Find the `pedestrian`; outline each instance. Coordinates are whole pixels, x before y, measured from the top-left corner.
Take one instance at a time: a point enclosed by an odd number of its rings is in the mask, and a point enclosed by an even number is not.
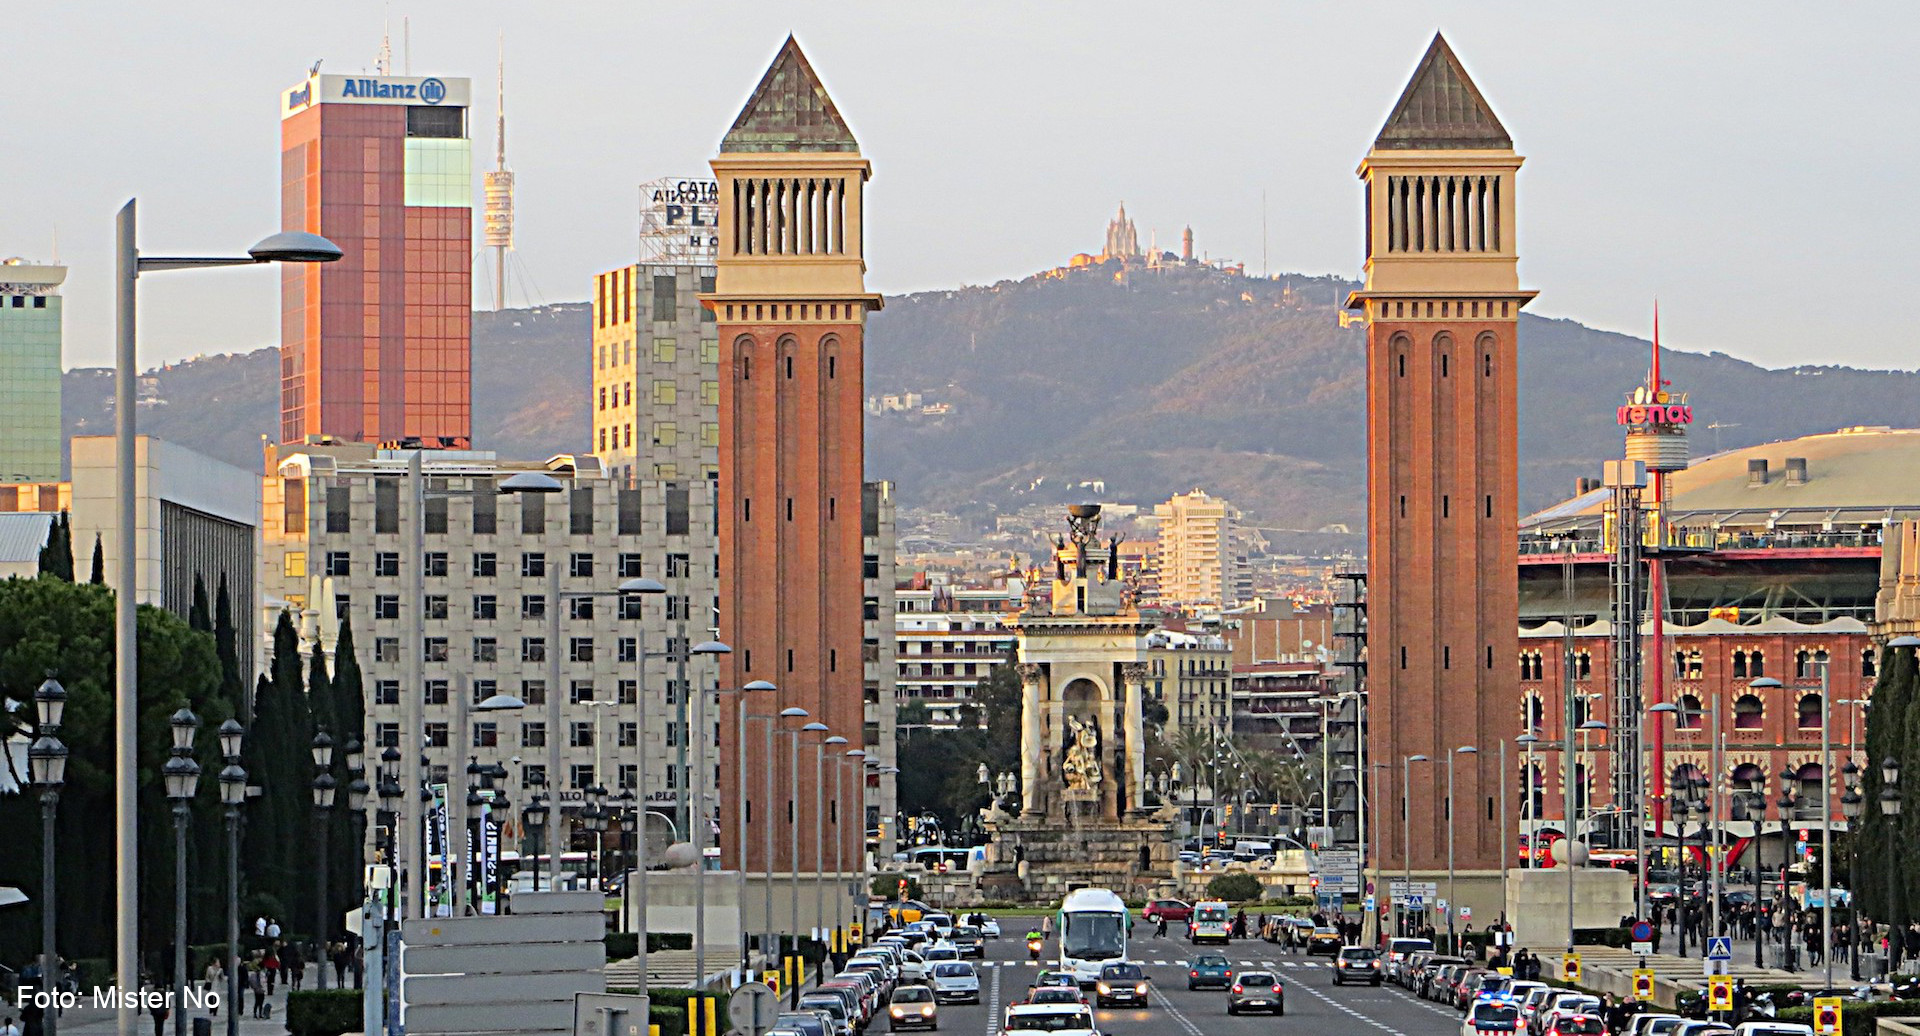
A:
[[[225,975],[219,956],[215,956],[209,960],[204,976],[205,985],[209,994],[210,1016],[217,1018],[219,998],[225,995],[224,983]]]
[[[265,1010],[267,991],[264,969],[256,962],[250,962],[248,966],[247,983],[253,994],[252,1017],[263,1018],[267,1017]]]
[[[298,990],[303,986],[305,967],[305,955],[301,952],[298,941],[289,944],[281,955],[282,967],[289,989]]]
[[[345,976],[349,967],[355,960],[355,954],[349,950],[348,945],[344,940],[334,944],[331,957],[336,976],[336,987],[345,988]]]
[[[150,981],[146,985],[146,991],[149,996],[149,1013],[153,1021],[154,1036],[166,1036],[165,1023],[169,1015],[167,1004],[168,995]]]
[[[270,944],[266,951],[262,961],[262,968],[265,974],[266,995],[271,996],[275,992],[281,969],[281,962],[277,946]]]
[[[1158,912],[1156,916],[1156,937],[1164,937],[1167,932],[1167,918],[1164,912]]]
[[[255,927],[254,925],[256,937],[264,939],[267,935],[268,921],[263,915],[256,918]]]
[[[282,931],[279,922],[275,919],[270,918],[267,925],[266,934],[269,939],[276,941],[280,939]]]
[[[0,1036],[23,1036],[21,1028],[15,1023],[15,1019],[10,1015],[0,1019]]]

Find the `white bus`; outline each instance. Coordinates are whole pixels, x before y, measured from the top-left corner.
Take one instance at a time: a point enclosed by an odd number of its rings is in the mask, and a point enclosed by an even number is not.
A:
[[[1110,890],[1090,888],[1073,891],[1066,896],[1058,913],[1059,951],[1059,969],[1071,972],[1082,987],[1090,988],[1097,984],[1100,970],[1106,963],[1126,960],[1128,945],[1128,911],[1122,899]]]

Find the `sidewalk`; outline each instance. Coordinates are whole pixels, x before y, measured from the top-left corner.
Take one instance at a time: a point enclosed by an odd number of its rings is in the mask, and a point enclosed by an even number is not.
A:
[[[1630,949],[1591,945],[1577,946],[1581,958],[1582,974],[1580,985],[1621,996],[1631,994],[1633,971],[1643,968],[1654,972],[1656,1003],[1671,1008],[1678,993],[1696,991],[1705,985],[1704,959],[1698,955],[1683,957],[1672,954],[1635,955]],[[1736,943],[1734,959],[1728,962],[1726,973],[1737,981],[1744,980],[1747,985],[1796,985],[1812,988],[1824,985],[1824,969],[1815,969],[1790,972],[1774,968],[1755,968],[1751,962],[1751,944]],[[1542,962],[1553,976],[1564,980],[1562,960],[1542,954]],[[1836,984],[1844,984],[1846,972],[1844,963],[1836,961]],[[1739,951],[1743,948],[1749,952],[1743,956]]]
[[[59,1033],[80,1036],[110,1036],[118,1031],[115,1011],[87,1006],[67,1010],[59,1019]],[[251,992],[244,992],[248,1004],[240,1011],[238,1031],[245,1036],[284,1036],[287,1032],[285,1021],[287,989],[281,985],[268,1000],[272,1007],[272,1016],[264,1020],[251,1017]],[[222,1036],[226,1032],[228,1008],[223,1002],[217,1017],[213,1018],[213,1036]],[[153,1018],[142,1012],[137,1032],[144,1036],[153,1033]],[[190,1010],[185,1023],[185,1031],[191,1036],[194,1017],[206,1017],[205,1011]],[[170,1016],[165,1023],[165,1035],[170,1036],[174,1031],[175,1020]],[[83,1003],[91,1003],[90,990],[82,993]],[[313,988],[310,982],[305,988]]]

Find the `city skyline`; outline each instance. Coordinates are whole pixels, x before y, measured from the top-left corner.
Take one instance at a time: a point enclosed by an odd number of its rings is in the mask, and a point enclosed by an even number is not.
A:
[[[19,160],[0,172],[0,186],[15,203],[0,220],[0,253],[63,261],[70,266],[67,365],[102,365],[109,353],[107,214],[128,195],[141,196],[151,250],[190,254],[238,250],[274,229],[276,94],[320,57],[330,73],[370,69],[387,18],[396,67],[472,76],[484,96],[498,32],[505,29],[510,156],[519,177],[518,262],[533,302],[579,301],[595,273],[635,258],[637,184],[654,176],[696,173],[743,96],[737,83],[768,61],[783,28],[832,69],[860,136],[891,171],[873,192],[875,288],[890,293],[1026,276],[1098,245],[1100,226],[1123,200],[1147,239],[1175,249],[1181,226],[1193,224],[1199,252],[1262,269],[1261,204],[1265,192],[1267,270],[1358,277],[1361,256],[1348,171],[1387,108],[1365,85],[1392,78],[1440,27],[1522,134],[1515,144],[1530,160],[1524,186],[1543,213],[1522,230],[1528,280],[1546,287],[1539,313],[1643,335],[1657,294],[1672,347],[1730,353],[1774,367],[1804,361],[1911,367],[1895,328],[1871,308],[1805,304],[1897,285],[1896,248],[1914,213],[1883,204],[1910,142],[1877,132],[1914,74],[1896,63],[1907,13],[1885,4],[1852,11],[1853,34],[1784,6],[1653,11],[1628,22],[1500,5],[1442,12],[1377,4],[1363,37],[1347,11],[1247,11],[1208,5],[1195,14],[1024,12],[1017,34],[995,9],[892,11],[878,17],[817,6],[785,11],[775,31],[747,35],[594,7],[543,18],[536,36],[509,7],[485,5],[459,20],[400,10],[350,3],[317,28],[289,10],[181,20],[141,11],[101,26],[47,11],[22,14],[34,52],[9,54],[8,80],[67,100],[21,111]],[[142,364],[278,343],[269,273],[196,278],[147,293]],[[648,63],[582,60],[572,41],[589,36],[661,40]],[[490,97],[475,109],[477,147],[492,145]],[[202,89],[168,71],[186,65],[220,70]],[[740,4],[732,15],[764,18],[765,8]],[[582,99],[639,98],[611,108]]]

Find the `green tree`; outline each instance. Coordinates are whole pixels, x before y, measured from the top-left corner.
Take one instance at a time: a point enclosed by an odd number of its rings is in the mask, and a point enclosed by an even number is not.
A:
[[[249,782],[262,790],[247,806],[245,833],[246,854],[253,865],[253,891],[271,894],[283,904],[292,916],[280,919],[284,928],[305,930],[313,916],[311,837],[312,721],[303,679],[299,640],[289,611],[282,611],[274,631],[270,674],[263,676],[253,704],[253,717],[244,752]]]
[[[73,958],[109,956],[113,940],[115,843],[111,835],[114,806],[114,596],[108,588],[53,579],[0,581],[0,700],[26,701],[51,671],[70,695],[60,736],[70,753],[58,822],[60,952]],[[208,719],[219,718],[212,639],[164,610],[143,606],[137,611],[139,836],[142,846],[140,929],[145,946],[167,945],[171,938],[173,860],[171,822],[158,773],[171,745],[167,718],[184,704]],[[0,829],[10,834],[5,852],[0,852],[0,885],[39,890],[40,830],[37,795],[0,795]],[[0,927],[0,959],[19,960],[37,950],[39,897],[34,895]],[[210,918],[215,914],[196,894],[193,909]],[[202,780],[201,799],[218,798],[209,782]]]
[[[378,756],[365,727],[365,703],[361,671],[358,665],[350,624],[342,623],[335,651],[332,685],[333,713],[338,729],[336,751],[344,751],[347,739],[358,738],[363,742],[363,760],[370,760]],[[354,904],[360,893],[362,854],[362,827],[357,818],[346,809],[346,786],[353,778],[342,769],[340,790],[330,835],[330,881],[336,906]],[[363,768],[371,770],[372,762],[363,761]],[[370,808],[377,808],[370,796]],[[362,777],[372,785],[371,777]]]
[[[201,575],[195,574],[191,603],[188,618],[188,624],[193,630],[211,633],[213,628],[211,611],[205,581]]]
[[[50,523],[47,541],[40,551],[38,562],[38,573],[70,582],[74,580],[74,565],[71,538],[71,521],[67,511],[63,510]]]
[[[1884,649],[1865,724],[1865,755],[1862,790],[1865,799],[1860,831],[1856,838],[1857,860],[1864,865],[1856,869],[1855,884],[1861,909],[1874,919],[1900,921],[1913,916],[1916,904],[1912,897],[1913,867],[1903,866],[1896,869],[1903,896],[1892,896],[1885,867],[1875,866],[1875,861],[1896,860],[1906,864],[1908,855],[1906,816],[1886,818],[1879,807],[1879,797],[1884,787],[1880,762],[1891,757],[1900,761],[1904,772],[1909,761],[1918,759],[1909,732],[1915,710],[1916,678],[1920,676],[1913,647]],[[1903,773],[1902,786],[1909,784],[1912,773]]]
[[[94,585],[105,585],[103,545],[101,535],[97,532],[92,554],[90,577],[89,582]]]
[[[226,576],[222,573],[216,593],[213,629],[221,676],[221,695],[229,704],[233,715],[240,717],[243,722],[251,722],[251,708],[241,670],[238,651],[238,635],[233,619],[231,601]]]

